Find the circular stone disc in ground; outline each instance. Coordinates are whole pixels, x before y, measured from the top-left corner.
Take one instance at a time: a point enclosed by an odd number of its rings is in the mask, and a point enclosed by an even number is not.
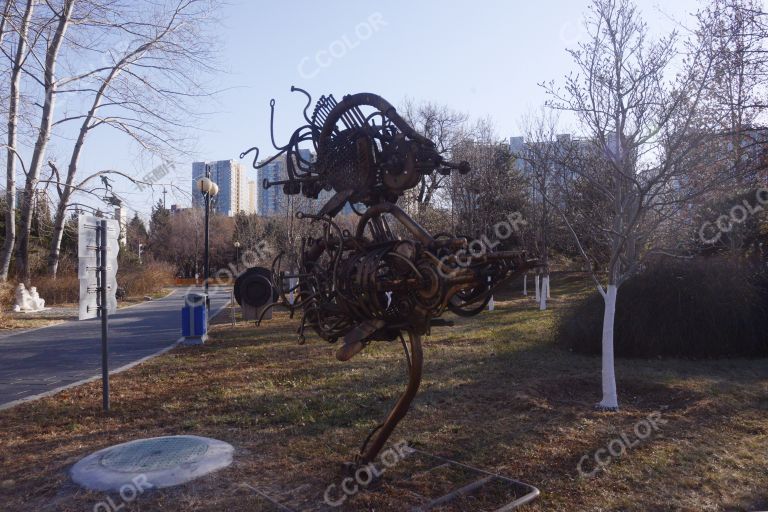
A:
[[[88,489],[106,491],[119,491],[126,486],[133,486],[135,490],[142,492],[147,489],[169,487],[181,484],[230,465],[234,449],[230,444],[213,439],[195,436],[169,436],[137,440],[102,449],[80,460],[71,468],[71,476],[74,482]]]

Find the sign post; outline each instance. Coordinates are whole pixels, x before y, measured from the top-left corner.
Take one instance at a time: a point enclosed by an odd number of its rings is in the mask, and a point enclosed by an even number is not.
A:
[[[99,269],[100,284],[99,288],[100,296],[100,304],[98,310],[101,317],[101,337],[102,359],[102,392],[103,410],[108,413],[110,409],[109,390],[108,347],[108,318],[107,295],[108,283],[107,279],[108,261],[107,254],[108,256],[108,227],[107,220],[101,219],[99,229],[100,237],[99,252],[100,256]],[[112,292],[114,295],[115,291],[113,288]]]
[[[78,224],[78,255],[79,259],[78,272],[80,287],[79,320],[84,320],[99,317],[101,322],[102,399],[104,412],[110,412],[109,392],[108,337],[108,315],[116,311],[116,288],[117,255],[119,250],[118,238],[120,230],[117,220],[81,215]]]

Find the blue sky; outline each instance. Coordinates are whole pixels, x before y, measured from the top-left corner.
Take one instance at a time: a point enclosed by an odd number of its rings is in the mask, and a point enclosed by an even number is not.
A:
[[[441,103],[469,114],[473,118],[491,116],[501,138],[518,133],[521,117],[538,107],[546,98],[538,82],[561,79],[572,67],[565,49],[574,46],[582,35],[581,24],[588,2],[560,0],[529,2],[486,0],[471,2],[451,2],[446,0],[370,2],[360,0],[268,2],[249,0],[232,0],[220,13],[222,56],[219,66],[227,72],[216,79],[216,87],[230,88],[204,109],[212,111],[197,133],[196,152],[177,164],[176,169],[163,181],[172,181],[185,190],[189,188],[192,160],[237,159],[241,151],[256,144],[262,148],[262,156],[269,155],[269,99],[276,98],[276,138],[280,145],[302,121],[303,96],[289,91],[292,84],[308,90],[315,98],[330,92],[338,98],[348,93],[377,92],[397,106],[407,97]],[[158,164],[128,149],[125,140],[104,131],[88,141],[83,161],[84,172],[110,167],[141,176]],[[673,29],[676,20],[691,24],[690,15],[699,5],[697,0],[658,1],[638,0],[638,5],[655,34]],[[162,196],[161,190],[140,192],[127,181],[115,185],[130,207],[145,217],[152,203]],[[188,205],[190,196],[171,191],[166,202]],[[249,178],[256,179],[256,171],[249,169]]]

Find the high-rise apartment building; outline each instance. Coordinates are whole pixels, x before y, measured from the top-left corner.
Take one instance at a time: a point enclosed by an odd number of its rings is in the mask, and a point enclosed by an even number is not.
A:
[[[285,174],[285,165],[283,159],[278,158],[258,170],[258,213],[263,216],[271,216],[279,214],[284,210],[286,202],[286,198],[281,186],[273,186],[267,189],[263,189],[263,183],[265,179],[271,182],[281,180]]]
[[[198,179],[205,176],[205,167],[209,164],[211,171],[211,179],[219,186],[219,191],[215,199],[214,211],[220,214],[232,216],[239,212],[248,210],[249,200],[246,170],[238,163],[232,160],[223,160],[207,162],[194,162],[192,166],[192,207],[204,207],[204,200],[196,185]]]
[[[253,180],[247,180],[248,200],[248,204],[247,213],[251,214],[254,213],[258,213],[258,183]]]
[[[268,189],[263,189],[263,182],[265,179],[271,182],[287,179],[286,161],[285,156],[281,156],[258,170],[258,179],[257,183],[258,193],[258,213],[263,216],[272,216],[285,213],[287,208],[287,198],[283,191],[283,186],[273,186]],[[300,149],[300,154],[302,159],[312,161],[312,153],[307,149]]]
[[[258,180],[256,184],[258,191],[258,213],[263,216],[285,215],[289,208],[288,197],[284,194],[282,185],[273,186],[268,189],[263,189],[263,183],[265,179],[271,182],[288,179],[284,154],[258,170]],[[315,213],[336,193],[332,190],[321,190],[316,201],[307,200],[301,196],[295,196],[306,205],[316,205],[308,208]],[[314,155],[307,149],[300,149],[301,159],[308,161],[314,161]],[[342,214],[352,214],[352,208],[348,203],[342,210]],[[296,203],[294,202],[290,209],[296,209]]]

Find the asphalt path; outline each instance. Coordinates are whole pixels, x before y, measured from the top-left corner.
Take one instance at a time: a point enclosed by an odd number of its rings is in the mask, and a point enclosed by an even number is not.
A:
[[[80,320],[71,321],[47,327],[0,336],[0,409],[11,407],[21,402],[58,391],[101,376],[101,319]],[[181,311],[186,290],[177,289],[164,298],[121,309],[109,317],[109,367],[111,373],[161,353],[174,345],[181,337]],[[228,303],[230,296],[229,288],[210,288],[211,310],[214,314]]]

